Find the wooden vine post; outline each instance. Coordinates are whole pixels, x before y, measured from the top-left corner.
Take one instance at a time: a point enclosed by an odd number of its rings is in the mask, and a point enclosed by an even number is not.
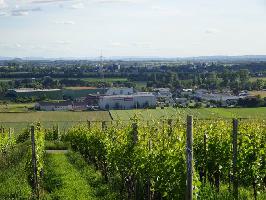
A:
[[[138,141],[138,129],[137,131],[138,128],[137,123],[133,123],[132,125],[133,133],[133,138],[134,146]]]
[[[233,148],[233,177],[232,175],[233,183],[233,194],[235,199],[238,199],[238,186],[237,169],[237,156],[238,152],[237,147],[237,143],[238,127],[238,121],[237,119],[233,119],[233,142],[232,140]]]
[[[91,129],[91,123],[88,119],[87,121],[87,125],[89,130]]]
[[[11,139],[12,135],[12,128],[9,128],[8,134],[8,138]]]
[[[172,121],[172,119],[168,119],[168,128],[169,126],[168,133],[170,137],[172,134],[172,129],[173,131],[172,126],[173,119]]]
[[[191,116],[187,116],[187,139],[186,143],[187,143],[186,149],[187,165],[187,184],[186,199],[188,200],[192,200],[193,198],[193,117]]]
[[[102,121],[102,129],[103,131],[107,129],[106,122],[107,121]]]
[[[35,141],[35,130],[34,126],[31,126],[31,138],[32,154],[32,158],[33,174],[33,183],[34,191],[37,196],[38,199],[39,196],[38,185],[37,168],[36,150]]]
[[[1,134],[4,134],[5,131],[3,126],[1,124]]]

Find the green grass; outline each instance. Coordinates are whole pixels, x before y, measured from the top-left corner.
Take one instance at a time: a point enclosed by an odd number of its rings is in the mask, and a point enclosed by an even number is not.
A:
[[[266,81],[266,77],[251,77],[250,80],[252,82],[254,82],[258,80],[262,80]]]
[[[193,115],[195,118],[202,119],[231,118],[236,117],[241,118],[262,119],[266,119],[266,107],[262,107],[258,108],[202,108],[198,109],[180,108],[163,108],[152,109],[124,110],[111,110],[109,115],[109,112],[105,111],[95,111],[79,112],[61,111],[63,112],[52,111],[17,113],[0,113],[0,126],[2,125],[7,128],[15,128],[16,132],[28,127],[34,122],[41,122],[45,128],[52,128],[55,124],[59,126],[60,131],[64,132],[69,128],[77,124],[86,123],[87,120],[92,121],[110,121],[112,120],[110,116],[111,115],[114,120],[128,121],[136,115],[139,119],[147,121],[148,120],[156,120],[172,118],[174,119],[177,118],[185,119],[186,115]],[[101,125],[98,122],[97,125]]]
[[[1,78],[0,77],[0,82],[8,82],[16,79]]]
[[[192,115],[196,118],[201,119],[205,119],[228,118],[232,118],[236,117],[241,118],[253,118],[266,119],[266,107],[262,107],[258,108],[202,108],[198,109],[180,108],[166,108],[162,109],[158,108],[157,109],[137,110],[111,110],[110,112],[114,120],[129,120],[135,116],[142,120],[156,120],[172,118],[184,118],[188,115]]]
[[[81,123],[86,123],[87,120],[94,121],[110,121],[111,119],[109,113],[106,111],[101,111],[79,112],[74,112],[64,111],[60,112],[54,111],[41,111],[39,112],[17,113],[0,113],[0,125],[4,125],[2,126],[9,128],[7,127],[15,128],[16,131],[19,131],[24,128],[27,128],[31,123],[36,122],[41,122],[42,124],[45,128],[49,128],[53,126],[54,125],[58,125],[61,131],[63,131],[74,125]]]
[[[127,78],[103,78],[105,79],[99,78],[84,78],[80,79],[88,82],[100,82],[98,81],[108,82],[110,83],[119,81],[123,82],[127,81]]]
[[[140,81],[138,82],[134,82],[136,85],[136,87],[139,91],[143,86],[145,88],[147,86],[147,82],[142,81],[144,82]]]
[[[107,185],[103,184],[101,175],[88,165],[85,162],[79,154],[71,152],[72,153],[66,154],[57,153],[51,154],[47,154],[45,162],[44,187],[46,191],[45,199],[69,200],[76,199],[82,200],[89,199],[87,200],[102,199],[115,199],[114,193],[109,192]]]
[[[87,184],[85,179],[81,178],[79,173],[68,161],[67,157],[63,154],[48,154],[46,160],[46,165],[44,177],[44,187],[48,192],[46,199],[60,199],[64,200],[81,199],[81,200],[86,199],[95,199],[93,196],[93,192],[89,185]]]
[[[33,109],[34,105],[34,103],[30,103],[18,104],[13,103],[9,104],[0,104],[0,112],[29,112],[29,110]]]
[[[120,77],[116,78],[117,77],[113,78],[103,78],[105,79],[99,78],[80,78],[82,79],[74,78],[56,78],[56,80],[68,79],[71,80],[82,80],[88,82],[100,82],[98,81],[103,82],[110,82],[110,83],[118,81],[127,81],[127,78],[118,78]]]

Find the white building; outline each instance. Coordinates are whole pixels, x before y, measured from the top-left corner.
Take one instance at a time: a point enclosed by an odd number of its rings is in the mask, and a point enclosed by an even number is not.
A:
[[[133,88],[109,88],[106,93],[105,95],[130,95],[134,93],[134,92]]]
[[[69,110],[73,110],[73,105],[71,101],[64,101],[60,102],[39,102],[35,104],[35,109],[45,111],[58,111]]]
[[[99,107],[102,109],[124,109],[141,108],[152,107],[156,106],[156,97],[151,93],[145,93],[141,92],[143,93],[139,93],[128,95],[115,95],[105,96],[101,96],[99,100]]]
[[[237,96],[229,94],[223,93],[210,93],[206,90],[197,90],[194,95],[195,97],[203,100],[221,102],[232,101],[236,101],[241,98],[243,98],[243,96]]]
[[[164,98],[169,99],[167,98],[172,98],[172,93],[171,93],[169,88],[157,88],[155,89],[154,90],[155,94],[157,98]]]

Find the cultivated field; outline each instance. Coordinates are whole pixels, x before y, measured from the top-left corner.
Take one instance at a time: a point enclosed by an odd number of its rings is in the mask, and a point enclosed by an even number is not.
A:
[[[266,91],[251,91],[250,94],[255,96],[260,95],[262,98],[266,97]]]
[[[129,120],[135,116],[143,120],[163,119],[172,118],[184,118],[187,114],[192,115],[196,118],[203,119],[228,118],[238,117],[239,118],[259,118],[266,119],[266,108],[260,107],[262,108],[204,108],[196,109],[180,108],[174,109],[176,108],[166,108],[162,109],[158,108],[156,109],[140,110],[114,110],[110,111],[111,115],[114,120]]]
[[[18,104],[13,103],[11,104],[0,104],[0,112],[27,112],[33,109],[34,105],[35,105],[34,103],[30,103]]]
[[[58,124],[61,129],[66,129],[78,123],[85,123],[87,120],[92,121],[110,121],[111,119],[109,113],[106,111],[102,111],[80,112],[58,112],[54,111],[48,112],[42,111],[44,112],[39,112],[17,113],[0,113],[0,125],[2,125],[6,127],[11,127],[17,129],[15,130],[20,130],[28,126],[33,122],[40,122],[46,127],[50,127]]]
[[[201,119],[215,119],[220,118],[227,119],[231,119],[235,117],[240,118],[262,119],[266,119],[266,108],[260,107],[262,108],[202,108],[198,109],[178,108],[151,109],[143,110],[111,110],[110,112],[106,111],[73,112],[67,111],[63,112],[49,111],[45,111],[18,113],[0,113],[0,126],[9,127],[15,128],[16,130],[20,130],[28,126],[34,122],[41,122],[46,128],[58,125],[61,130],[65,130],[72,126],[76,124],[82,123],[86,123],[87,120],[92,121],[97,121],[93,123],[101,124],[97,122],[104,121],[109,121],[116,120],[125,122],[128,121],[136,116],[139,119],[143,121],[147,121],[164,119],[168,119],[170,118],[175,119],[179,118],[184,119],[188,115],[192,115],[196,118]]]

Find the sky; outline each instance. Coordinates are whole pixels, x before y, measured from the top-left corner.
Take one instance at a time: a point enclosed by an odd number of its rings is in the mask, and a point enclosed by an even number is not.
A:
[[[104,57],[120,56],[125,57],[129,56],[146,57],[178,57],[224,55],[266,55],[266,0],[137,0],[0,0],[0,56],[21,57],[74,57],[78,58],[89,57],[98,57],[102,53]]]

